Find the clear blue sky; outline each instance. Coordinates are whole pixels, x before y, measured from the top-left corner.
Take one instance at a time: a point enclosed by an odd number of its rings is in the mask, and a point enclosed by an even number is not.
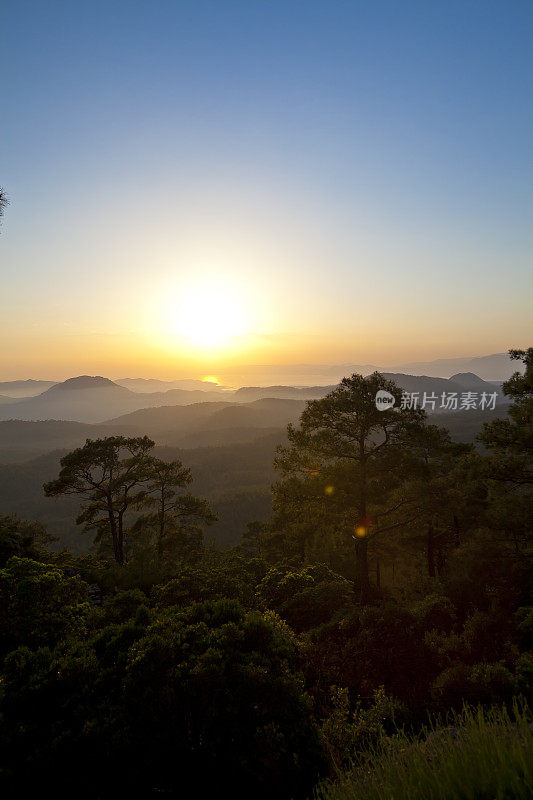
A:
[[[11,198],[0,238],[3,332],[0,374],[5,377],[67,377],[74,370],[168,374],[218,366],[228,361],[382,361],[480,354],[531,344],[532,147],[533,2],[448,0],[327,0],[100,1],[4,0],[0,3],[1,115],[0,182]],[[187,351],[185,341],[162,320],[192,291],[195,297],[217,285],[229,314],[241,302],[248,311],[232,350]]]

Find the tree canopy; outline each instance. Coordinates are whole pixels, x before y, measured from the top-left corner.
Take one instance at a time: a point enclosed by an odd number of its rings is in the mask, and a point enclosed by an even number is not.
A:
[[[365,377],[356,374],[342,380],[338,387],[322,399],[309,402],[301,416],[300,427],[288,426],[289,447],[280,448],[276,464],[284,480],[274,487],[275,508],[278,512],[280,525],[286,524],[288,515],[299,525],[308,517],[322,519],[325,526],[333,524],[344,547],[351,544],[355,555],[354,576],[357,595],[362,601],[368,597],[370,586],[368,570],[368,542],[386,532],[401,528],[416,518],[420,512],[414,497],[406,490],[408,478],[419,470],[421,437],[424,433],[424,412],[402,406],[402,389],[378,373]],[[376,398],[378,392],[385,392],[394,398],[394,404],[384,410],[377,407]]]
[[[44,484],[45,495],[51,497],[66,494],[78,495],[82,501],[77,523],[83,524],[85,529],[96,531],[96,539],[105,545],[109,536],[115,561],[122,566],[126,561],[126,536],[132,530],[138,534],[146,530],[150,544],[154,540],[158,561],[162,561],[164,555],[181,544],[189,537],[201,536],[201,524],[210,524],[215,518],[206,502],[187,493],[179,495],[178,490],[187,486],[192,480],[191,472],[178,461],[166,462],[151,456],[154,443],[148,436],[129,438],[122,436],[114,436],[101,439],[87,440],[85,445],[72,451],[61,459],[61,468],[58,479]],[[127,517],[134,511],[144,510],[144,514],[135,521]]]

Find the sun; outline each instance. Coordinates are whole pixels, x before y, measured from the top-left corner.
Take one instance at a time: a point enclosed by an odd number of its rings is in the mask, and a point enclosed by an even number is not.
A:
[[[180,336],[191,346],[208,349],[218,348],[228,344],[231,339],[245,334],[245,311],[244,306],[235,293],[224,287],[206,285],[190,288],[181,294],[170,313],[170,324],[171,332]]]

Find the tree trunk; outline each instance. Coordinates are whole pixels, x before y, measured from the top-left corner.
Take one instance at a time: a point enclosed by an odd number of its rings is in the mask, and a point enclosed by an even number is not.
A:
[[[446,566],[445,555],[445,551],[442,546],[436,549],[436,565],[437,573],[439,576],[443,575]]]
[[[358,536],[356,531],[355,548],[355,584],[354,589],[357,600],[360,604],[364,604],[368,602],[370,591],[369,571],[368,560],[368,526],[366,500],[366,458],[364,449],[365,445],[365,440],[361,439],[359,444],[360,448],[360,465],[361,473],[359,515],[358,527],[364,529],[362,535]]]
[[[119,512],[118,521],[118,526],[117,547],[115,553],[115,559],[119,565],[123,566],[124,562],[123,543],[123,514]]]
[[[109,497],[108,502],[108,515],[109,521],[112,537],[114,557],[117,563],[121,563],[119,559],[119,538],[118,534],[116,518],[115,517],[111,499]]]
[[[436,577],[435,559],[435,542],[433,524],[434,523],[430,522],[427,529],[427,565],[428,573],[429,577],[434,578]]]
[[[454,546],[459,548],[460,542],[460,530],[459,521],[457,516],[454,512],[453,516],[453,520],[454,542]]]
[[[162,562],[163,558],[163,546],[165,530],[165,513],[164,500],[162,499],[160,503],[159,516],[159,532],[157,546],[157,557],[158,565],[160,566]]]
[[[368,543],[366,538],[356,539],[355,546],[355,565],[356,569],[355,586],[354,588],[357,601],[361,604],[366,604],[369,598],[370,592],[369,569],[368,564]]]

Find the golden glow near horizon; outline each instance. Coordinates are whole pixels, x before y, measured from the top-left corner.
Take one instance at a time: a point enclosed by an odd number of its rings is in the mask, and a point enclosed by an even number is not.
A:
[[[482,43],[478,101],[485,111],[469,115],[470,89],[456,78],[458,42],[449,28],[450,84],[463,91],[447,109],[458,124],[441,124],[432,87],[419,73],[416,46],[405,49],[408,96],[419,99],[391,112],[381,103],[390,90],[380,48],[352,48],[339,64],[326,47],[307,48],[308,36],[279,37],[277,23],[261,31],[258,58],[245,75],[240,47],[228,49],[227,69],[220,73],[219,42],[235,38],[232,26],[206,26],[202,9],[192,47],[174,49],[176,74],[196,76],[193,94],[188,79],[175,81],[165,47],[146,58],[143,84],[130,78],[139,68],[136,34],[146,52],[142,26],[128,26],[132,46],[124,49],[124,68],[103,75],[80,56],[67,61],[74,77],[57,82],[34,72],[35,37],[17,22],[12,42],[27,92],[11,92],[14,106],[3,114],[12,169],[1,177],[10,200],[0,231],[1,296],[0,377],[62,379],[81,374],[175,378],[216,374],[223,384],[269,382],[330,383],[329,370],[302,372],[301,365],[377,365],[387,368],[420,361],[505,352],[510,346],[525,346],[531,334],[530,230],[521,199],[530,187],[525,168],[527,109],[493,88],[493,69],[504,69],[510,86],[529,78],[516,59],[500,59]],[[56,75],[65,75],[65,46],[71,34],[48,13],[50,41],[60,44],[47,50]],[[514,114],[496,155],[486,131],[486,119],[504,119]],[[265,84],[261,59],[270,48],[289,62]],[[33,97],[42,111],[20,137],[19,107],[32,110]],[[314,103],[290,104],[295,76]],[[86,113],[73,112],[70,88],[80,86]],[[376,76],[376,91],[368,92],[357,77],[365,72]],[[112,57],[116,46],[106,25],[101,45]],[[295,29],[315,18],[315,13],[295,16]],[[93,33],[86,11],[79,34]],[[142,130],[131,122],[131,109],[144,120]],[[321,3],[329,26],[334,4]],[[331,79],[316,82],[322,64]],[[273,368],[294,364],[294,373]],[[221,101],[213,102],[215,84]]]
[[[217,385],[220,385],[220,380],[215,376],[206,376],[202,378],[203,383],[204,382],[213,383]]]
[[[217,378],[222,385],[273,384],[329,384],[346,373],[319,369],[320,365],[373,364],[388,366],[414,359],[424,361],[456,354],[472,355],[505,350],[500,338],[489,339],[474,313],[453,329],[453,340],[449,335],[450,316],[436,317],[434,304],[417,309],[404,302],[402,324],[397,325],[397,311],[381,299],[360,305],[356,316],[346,306],[353,296],[348,286],[336,299],[328,295],[330,283],[312,286],[312,269],[301,286],[294,285],[289,263],[271,253],[254,255],[253,248],[238,249],[220,242],[220,246],[183,252],[176,247],[164,258],[158,253],[150,279],[146,278],[148,257],[142,263],[142,278],[129,284],[128,300],[117,314],[113,284],[108,299],[90,295],[84,305],[69,304],[66,293],[34,308],[31,324],[11,306],[5,314],[0,364],[2,379],[39,378],[61,380],[80,374],[115,376],[134,375],[174,380],[178,377]],[[524,339],[524,332],[517,323],[515,340]],[[358,279],[364,282],[370,273],[361,271]],[[119,279],[110,269],[110,281]],[[45,288],[38,296],[46,298]],[[90,283],[88,291],[97,291]]]

